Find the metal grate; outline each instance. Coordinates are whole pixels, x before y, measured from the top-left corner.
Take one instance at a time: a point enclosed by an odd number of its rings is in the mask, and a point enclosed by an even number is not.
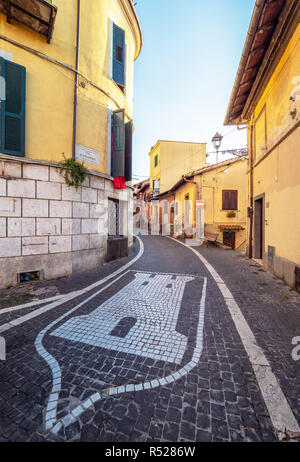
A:
[[[29,282],[42,279],[41,278],[41,276],[40,271],[30,271],[32,272],[27,272],[19,273],[18,276],[18,283]]]
[[[120,232],[120,219],[119,202],[118,200],[109,198],[108,201],[108,235],[111,236],[119,236]]]

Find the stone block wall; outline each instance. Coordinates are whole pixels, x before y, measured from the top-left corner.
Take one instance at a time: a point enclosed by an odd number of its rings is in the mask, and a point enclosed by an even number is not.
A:
[[[64,276],[70,273],[92,268],[103,264],[106,256],[107,246],[107,202],[109,197],[121,200],[125,206],[126,214],[130,216],[127,227],[129,246],[132,246],[132,189],[115,190],[111,178],[91,173],[77,190],[73,187],[67,187],[56,166],[51,164],[33,163],[28,160],[13,161],[0,157],[0,287],[16,284],[18,272],[41,271],[41,276],[47,279]]]

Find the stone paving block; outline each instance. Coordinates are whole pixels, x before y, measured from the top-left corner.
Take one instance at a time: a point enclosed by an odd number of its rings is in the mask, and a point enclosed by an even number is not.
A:
[[[60,234],[61,226],[61,222],[59,218],[37,218],[36,222],[37,234],[42,236],[45,235],[56,235]]]
[[[3,217],[20,217],[21,215],[21,199],[19,198],[12,198],[0,197],[0,216]]]
[[[66,219],[62,219],[62,234],[65,235],[80,234],[81,232],[81,220],[79,219],[64,218]]]
[[[50,217],[56,217],[67,218],[72,216],[72,203],[67,201],[59,201],[51,200],[49,201],[50,211]]]
[[[38,165],[30,164],[24,164],[23,167],[23,177],[25,178],[39,180],[48,181],[49,177],[49,167],[47,166]]]
[[[90,240],[88,234],[87,236],[81,235],[74,235],[76,236],[72,236],[72,247],[73,251],[88,249],[89,249],[90,244]]]
[[[44,199],[55,199],[60,200],[61,198],[61,185],[58,183],[49,182],[43,181],[37,181],[36,185],[37,191],[37,198]]]
[[[72,245],[71,236],[50,236],[49,241],[49,252],[52,253],[66,252],[70,252],[71,250]]]
[[[95,189],[82,187],[82,202],[95,203],[97,203],[97,190]]]
[[[81,202],[76,203],[75,201],[73,204],[73,217],[76,218],[89,218],[89,204]]]
[[[0,237],[6,237],[6,218],[0,218]]]
[[[96,219],[82,219],[81,226],[82,234],[96,234],[98,231],[98,220]]]
[[[76,188],[72,186],[67,186],[66,184],[62,184],[64,185],[61,185],[62,200],[71,201],[81,201],[81,186],[79,186],[76,190]]]
[[[21,178],[22,174],[21,163],[17,162],[6,161],[8,162],[4,162],[4,169],[3,176],[5,176],[15,178]]]
[[[0,178],[0,196],[6,196],[6,183],[7,185],[6,179]]]
[[[8,236],[13,236],[17,237],[26,236],[34,236],[35,234],[35,218],[8,218],[7,221],[7,230]]]
[[[32,218],[41,217],[48,217],[48,202],[47,200],[35,199],[24,199],[22,200],[23,208],[23,217],[34,217]]]
[[[22,239],[22,255],[30,255],[47,254],[48,252],[48,237],[26,237]]]
[[[0,238],[0,257],[13,257],[20,256],[21,254],[21,238]]]

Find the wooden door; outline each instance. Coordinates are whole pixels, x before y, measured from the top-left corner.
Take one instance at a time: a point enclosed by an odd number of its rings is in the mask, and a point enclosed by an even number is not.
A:
[[[263,228],[264,202],[263,198],[260,198],[254,201],[254,258],[261,259],[263,258]]]
[[[232,248],[233,250],[235,247],[235,232],[233,231],[224,231],[223,234],[223,244],[227,246]]]

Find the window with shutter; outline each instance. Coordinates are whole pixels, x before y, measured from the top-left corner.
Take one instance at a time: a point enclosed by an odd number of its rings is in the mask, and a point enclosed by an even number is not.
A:
[[[125,31],[119,27],[115,24],[113,24],[113,80],[120,86],[122,90],[124,90],[125,84]]]
[[[111,171],[111,175],[114,177],[125,177],[125,126],[124,119],[125,115],[124,113],[124,109],[113,111],[112,118],[112,148]]]
[[[231,196],[230,209],[233,210],[237,210],[238,206],[237,208],[237,197],[238,191],[236,190],[232,190],[231,192]]]
[[[158,155],[155,155],[154,160],[154,166],[157,167],[158,163]]]
[[[1,92],[1,117],[0,148],[2,153],[20,156],[25,156],[25,104],[26,82],[26,70],[24,67],[7,60],[0,58]]]
[[[238,206],[237,196],[238,198],[238,191],[236,190],[223,190],[222,193],[222,209],[225,210],[236,210],[238,209],[237,204]]]
[[[125,181],[132,181],[132,122],[129,122],[125,124]]]

